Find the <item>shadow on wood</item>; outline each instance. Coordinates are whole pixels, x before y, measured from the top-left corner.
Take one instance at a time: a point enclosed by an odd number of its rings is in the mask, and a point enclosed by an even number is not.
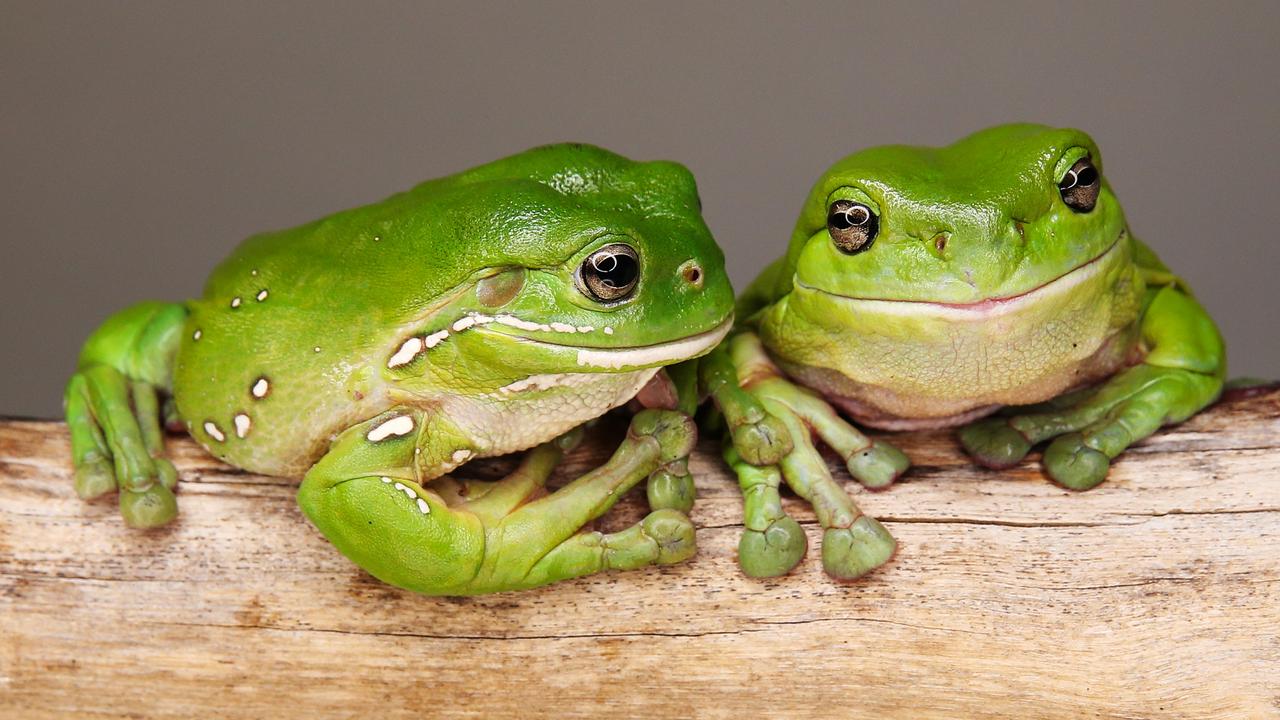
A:
[[[822,574],[816,551],[820,533],[807,506],[790,497],[788,508],[810,531],[811,554],[791,576],[764,582],[743,577],[734,560],[742,512],[736,483],[706,441],[691,465],[699,483],[699,556],[682,566],[587,578],[528,592],[467,599],[429,599],[383,585],[347,562],[307,523],[293,501],[295,482],[246,474],[218,464],[186,438],[169,440],[182,479],[179,522],[147,534],[123,528],[113,502],[83,504],[72,493],[65,427],[55,422],[0,421],[0,717],[193,716],[203,711],[226,717],[323,716],[558,716],[1018,718],[1139,717],[1233,718],[1280,717],[1280,390],[1274,388],[1236,397],[1125,452],[1102,487],[1086,493],[1065,492],[1040,476],[1037,455],[1010,472],[982,471],[967,461],[948,432],[894,435],[916,464],[905,480],[885,492],[869,493],[846,481],[862,508],[883,520],[902,545],[892,565],[855,584],[837,584]],[[565,464],[566,476],[603,460],[610,447],[603,439],[577,450]],[[639,519],[644,497],[636,492],[614,511],[613,526]]]

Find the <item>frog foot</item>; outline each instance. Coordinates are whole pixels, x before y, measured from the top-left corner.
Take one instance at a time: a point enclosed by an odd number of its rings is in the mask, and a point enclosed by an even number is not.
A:
[[[808,541],[800,525],[783,511],[778,489],[783,481],[812,505],[824,532],[822,548],[823,568],[837,579],[857,579],[891,559],[897,543],[878,521],[862,513],[833,477],[813,443],[815,434],[842,456],[851,475],[869,489],[886,488],[909,467],[909,459],[890,444],[868,438],[842,419],[825,400],[784,378],[766,355],[754,333],[742,333],[708,356],[703,379],[724,414],[729,429],[724,458],[735,471],[744,494],[744,533],[739,544],[739,563],[745,573],[756,578],[787,574],[805,556]]]
[[[1078,395],[1073,404],[1038,407],[1026,412],[986,419],[961,429],[959,438],[966,451],[984,466],[1000,469],[1018,464],[1036,444],[1050,440],[1043,456],[1043,466],[1048,476],[1063,487],[1074,490],[1087,490],[1100,484],[1107,476],[1111,461],[1133,443],[1152,434],[1162,425],[1182,421],[1212,401],[1221,388],[1221,380],[1210,375],[1177,368],[1167,368],[1143,364],[1125,370],[1092,391]]]
[[[177,471],[165,457],[160,400],[162,389],[156,384],[169,375],[168,363],[186,312],[180,306],[160,303],[143,303],[111,316],[86,343],[79,370],[68,383],[64,396],[66,419],[70,433],[75,489],[82,499],[93,500],[119,490],[119,508],[126,525],[137,528],[149,528],[164,525],[176,517],[177,507],[173,491],[177,483]]]
[[[433,483],[420,484],[413,475],[413,449],[428,436],[405,435],[368,442],[368,431],[394,417],[411,416],[415,429],[430,425],[422,410],[396,409],[340,434],[327,456],[308,472],[299,492],[299,503],[308,517],[339,550],[378,578],[395,585],[430,595],[463,595],[523,589],[606,570],[624,570],[684,561],[696,551],[693,526],[686,514],[670,506],[657,509],[628,529],[608,534],[582,531],[583,526],[607,512],[627,491],[642,481],[680,474],[695,443],[697,432],[688,416],[675,411],[644,410],[633,418],[627,434],[608,462],[552,493],[538,497],[567,444],[553,441],[531,450],[511,476],[493,483],[473,500],[455,496],[448,502]]]

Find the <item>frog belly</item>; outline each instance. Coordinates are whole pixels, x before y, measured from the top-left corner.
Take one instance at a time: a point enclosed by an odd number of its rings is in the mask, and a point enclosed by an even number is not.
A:
[[[760,323],[761,339],[781,367],[798,381],[824,394],[856,419],[871,426],[901,429],[959,424],[995,410],[998,406],[1038,403],[1111,374],[1130,360],[1135,347],[1144,285],[1130,261],[1130,245],[1118,242],[1108,253],[1038,289],[1019,297],[967,306],[847,298],[800,286],[765,314]]]

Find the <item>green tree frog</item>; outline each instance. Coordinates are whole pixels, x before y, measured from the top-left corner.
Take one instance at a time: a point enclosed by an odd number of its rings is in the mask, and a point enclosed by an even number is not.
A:
[[[895,430],[960,426],[960,441],[974,460],[992,469],[1014,466],[1038,443],[1049,441],[1042,463],[1051,479],[1070,489],[1089,489],[1104,480],[1112,458],[1165,424],[1184,421],[1220,395],[1225,371],[1224,343],[1214,323],[1180,280],[1132,232],[1103,172],[1102,157],[1092,138],[1077,130],[1019,124],[989,128],[943,148],[891,146],[863,150],[838,162],[818,180],[805,202],[785,255],[769,265],[738,300],[739,331],[702,362],[700,372],[732,434],[725,451],[744,491],[746,529],[739,544],[739,563],[750,576],[773,576],[788,572],[806,552],[805,534],[780,508],[778,488],[782,480],[811,503],[824,530],[822,558],[826,572],[838,578],[855,578],[888,561],[897,546],[882,524],[863,514],[832,478],[812,442],[814,434],[843,457],[852,476],[869,488],[885,488],[909,466],[907,458],[886,442],[866,438],[835,410],[866,426]]]
[[[548,496],[541,489],[577,426],[631,399],[665,365],[699,356],[714,347],[732,327],[733,296],[718,248],[702,218],[694,179],[683,166],[667,162],[638,163],[590,145],[554,145],[527,151],[292,229],[250,237],[214,271],[201,298],[182,303],[145,302],[110,317],[87,341],[65,395],[77,492],[89,499],[117,490],[124,521],[139,528],[161,525],[175,517],[175,467],[163,457],[162,423],[176,421],[220,460],[257,473],[303,477],[297,500],[305,514],[341,552],[385,582],[424,593],[457,595],[526,588],[599,571],[681,561],[694,552],[685,459],[696,433],[686,414],[652,408],[634,416],[626,438],[608,462]],[[631,528],[612,534],[579,531],[645,478],[668,491],[649,492],[654,511]],[[497,482],[456,482],[446,474],[469,460],[533,448],[510,476]]]

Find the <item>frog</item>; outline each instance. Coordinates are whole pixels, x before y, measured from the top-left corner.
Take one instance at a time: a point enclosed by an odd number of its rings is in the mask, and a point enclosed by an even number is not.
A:
[[[682,562],[696,551],[687,458],[697,438],[689,416],[667,406],[641,409],[607,462],[549,493],[545,484],[562,456],[582,435],[581,426],[628,402],[666,366],[700,356],[715,347],[733,326],[734,299],[721,252],[702,217],[696,182],[685,166],[669,161],[640,162],[589,144],[542,146],[422,184],[378,202],[342,211],[294,228],[249,236],[211,273],[201,297],[184,302],[145,301],[110,316],[86,341],[64,395],[76,492],[88,501],[117,491],[120,512],[129,527],[156,528],[177,517],[175,466],[165,456],[165,425],[184,429],[216,459],[252,473],[302,479],[296,497],[302,512],[342,554],[383,582],[428,595],[466,595],[524,589],[607,570],[625,570]],[[651,512],[630,528],[603,534],[587,527],[641,481],[648,481]],[[471,460],[526,451],[513,471],[497,481],[459,480],[453,471]]]
[[[812,505],[823,532],[821,555],[825,572],[841,581],[859,578],[890,561],[898,544],[881,522],[863,513],[833,477],[817,448],[819,441],[838,454],[850,475],[868,490],[884,490],[907,470],[911,462],[882,432],[870,437],[858,427],[892,431],[957,427],[961,446],[979,465],[998,470],[1014,467],[1043,442],[1042,468],[1051,480],[1074,492],[1101,484],[1117,455],[1163,426],[1185,420],[1219,397],[1226,370],[1225,346],[1219,329],[1185,284],[1132,231],[1104,171],[1099,146],[1081,130],[1022,123],[991,127],[943,147],[893,145],[863,149],[835,163],[813,184],[783,254],[766,267],[738,298],[738,326],[723,345],[699,361],[701,382],[712,397],[725,434],[724,454],[743,491],[745,528],[738,546],[738,562],[747,576],[770,577],[789,573],[808,551],[805,533],[779,502],[783,482]]]

